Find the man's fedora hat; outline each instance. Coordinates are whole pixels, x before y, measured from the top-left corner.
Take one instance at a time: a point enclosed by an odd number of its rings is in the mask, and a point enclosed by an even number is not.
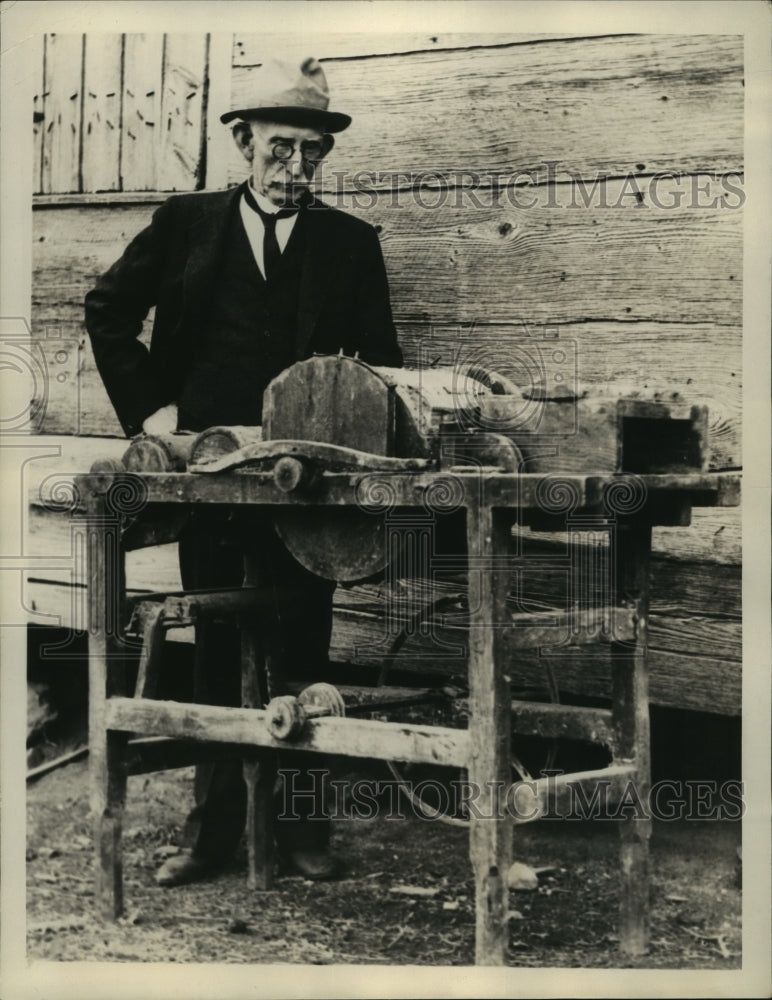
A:
[[[267,62],[253,72],[250,89],[250,107],[235,109],[221,115],[220,121],[225,124],[237,119],[257,119],[282,122],[286,124],[319,129],[327,133],[340,132],[349,126],[351,119],[348,115],[327,110],[329,103],[329,89],[323,69],[316,59],[310,57],[303,60],[299,67],[295,64],[278,60]]]

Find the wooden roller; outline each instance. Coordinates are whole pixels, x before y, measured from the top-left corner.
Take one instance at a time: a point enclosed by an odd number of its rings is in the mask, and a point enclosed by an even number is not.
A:
[[[116,474],[125,472],[140,473],[177,472],[186,470],[190,450],[195,439],[194,434],[170,434],[166,435],[143,435],[133,440],[120,459],[97,459],[92,463],[90,471],[90,483],[95,492],[104,492]]]
[[[248,445],[262,440],[262,427],[215,426],[197,434],[188,432],[162,435],[143,435],[133,440],[119,462],[113,459],[98,460],[92,464],[91,473],[97,476],[101,473],[113,473],[122,471],[151,473],[158,472],[183,472],[191,465],[207,463],[238,450]]]
[[[185,471],[192,446],[195,440],[195,435],[187,433],[162,435],[145,435],[133,441],[123,456],[123,465],[125,470],[133,472],[172,472]]]
[[[120,461],[113,459],[97,459],[91,466],[89,481],[94,492],[103,493],[108,490],[116,474],[125,473],[157,473],[186,471],[191,448],[196,438],[192,433],[162,435],[144,435],[133,440]],[[178,508],[174,505],[148,504],[123,526],[121,539],[123,548],[127,551],[177,541],[190,513],[184,508]]]
[[[202,465],[238,450],[250,444],[261,441],[263,437],[262,428],[258,426],[215,426],[198,434],[193,443],[188,460],[190,465]]]

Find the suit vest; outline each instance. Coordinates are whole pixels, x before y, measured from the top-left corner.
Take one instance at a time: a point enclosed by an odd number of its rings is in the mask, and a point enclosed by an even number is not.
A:
[[[257,425],[262,422],[262,392],[271,380],[293,363],[305,235],[305,213],[301,211],[274,275],[266,282],[257,265],[241,219],[237,201],[226,232],[225,247],[209,297],[209,305],[193,347],[178,400],[180,429],[199,431],[215,425]]]

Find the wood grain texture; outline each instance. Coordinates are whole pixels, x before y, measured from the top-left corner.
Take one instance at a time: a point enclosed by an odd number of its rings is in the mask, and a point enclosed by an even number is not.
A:
[[[507,173],[532,169],[544,180],[546,160],[557,161],[587,177],[602,171],[617,175],[634,171],[640,162],[649,171],[674,170],[736,171],[742,169],[743,77],[741,36],[691,35],[642,35],[521,45],[399,55],[380,59],[346,59],[325,66],[335,108],[352,115],[353,123],[336,150],[336,161],[346,173],[366,169],[405,172],[471,170]],[[233,93],[235,105],[249,100],[253,68],[234,66]],[[372,93],[379,94],[378,113],[373,114]]]
[[[88,554],[88,581],[89,631],[88,640],[89,700],[88,706],[90,767],[89,771],[90,805],[95,853],[95,900],[102,917],[107,920],[117,920],[123,909],[122,860],[122,820],[126,789],[126,771],[121,765],[127,737],[125,733],[107,733],[106,701],[111,695],[126,694],[125,661],[121,659],[118,633],[114,626],[117,597],[124,587],[123,564],[116,527],[107,524],[104,503],[91,510],[95,516],[91,523],[81,527],[81,541]]]
[[[391,56],[395,54],[495,46],[525,45],[537,41],[553,41],[559,38],[573,38],[569,33],[545,34],[528,33],[522,34],[486,32],[470,33],[447,32],[435,34],[417,32],[381,33],[360,32],[333,32],[316,35],[312,41],[295,33],[256,33],[236,32],[233,41],[233,67],[257,66],[281,52],[281,58],[301,60],[312,55],[324,63],[337,60],[376,56]],[[332,67],[325,66],[325,73],[332,73]]]
[[[290,744],[294,749],[330,753],[343,751],[345,755],[457,766],[465,766],[469,752],[469,738],[465,730],[400,723],[380,723],[352,718],[325,717],[308,720],[304,735]],[[160,736],[175,735],[187,739],[207,740],[287,750],[288,743],[274,739],[265,726],[265,711],[245,708],[223,708],[207,705],[183,704],[171,701],[150,701],[117,697],[108,701],[106,715],[110,727]]]
[[[730,715],[740,714],[742,701],[740,660],[704,656],[701,651],[682,652],[651,646],[650,653],[650,695],[652,704]],[[584,646],[582,656],[571,652],[551,655],[547,661],[537,653],[519,651],[509,664],[514,683],[529,690],[548,691],[544,662],[550,662],[559,690],[588,697],[609,698],[611,689],[611,658],[606,646],[589,651]],[[383,633],[382,621],[336,610],[330,657],[346,662],[378,662],[363,655],[361,650],[374,645]],[[463,678],[466,672],[466,657],[450,658],[430,654],[432,650],[426,646],[420,650],[406,651],[401,662],[406,670],[432,671]],[[399,659],[389,677],[391,683],[399,683]]]
[[[393,203],[389,195],[338,199],[345,209],[376,226],[388,268],[394,312],[406,318],[446,325],[501,321],[529,325],[601,321],[711,324],[737,327],[741,325],[742,281],[742,213],[730,208],[690,208],[687,203],[668,211],[626,197],[618,208],[549,208],[550,193],[538,188],[523,196],[522,207],[514,207],[503,197],[499,207],[478,206],[462,197],[457,206],[450,192],[441,210],[429,210],[408,193]],[[64,295],[61,312],[49,311],[45,318],[67,319],[66,308],[76,290],[115,260],[129,239],[149,223],[153,206],[41,207],[34,215],[36,248],[36,267],[51,269],[48,277]],[[674,180],[658,185],[662,201],[689,190]],[[608,185],[611,205],[620,197],[623,181]],[[572,195],[557,194],[568,207]],[[722,189],[714,184],[716,199]]]
[[[204,138],[204,87],[206,72],[206,36],[198,34],[169,34],[165,38],[161,114],[159,123],[161,131],[156,187],[162,190],[173,191],[193,190],[203,184],[202,158]]]
[[[380,226],[395,311],[407,362],[452,363],[470,358],[491,367],[521,365],[532,355],[546,356],[543,339],[558,336],[571,351],[574,378],[605,395],[678,391],[685,400],[709,405],[713,468],[740,465],[739,431],[741,352],[741,217],[732,210],[679,209],[669,213],[652,208],[586,211],[492,209],[431,213],[415,205],[390,210],[385,195],[377,212],[361,210],[359,214]],[[45,208],[35,212],[33,329],[39,337],[49,325],[74,331],[82,320],[82,300],[95,278],[116,259],[129,239],[149,221],[149,206]],[[117,433],[118,428],[85,349],[81,392],[94,402],[88,432]],[[53,400],[46,431],[68,430],[67,424],[55,421]]]
[[[469,727],[470,749],[468,772],[470,782],[482,792],[482,819],[476,811],[470,811],[470,857],[475,874],[476,914],[476,965],[504,965],[508,937],[506,876],[512,860],[512,818],[496,809],[493,788],[506,787],[511,780],[511,760],[510,729],[511,699],[504,644],[506,633],[499,627],[506,619],[507,572],[499,566],[496,570],[471,573],[469,579],[469,626],[468,639]],[[511,535],[511,514],[479,504],[468,509],[466,520],[467,548],[472,560],[492,564],[507,553]]]
[[[396,312],[439,322],[458,323],[507,319],[534,325],[601,320],[740,324],[742,293],[742,213],[720,202],[724,188],[713,183],[714,209],[692,205],[690,184],[673,179],[659,181],[650,188],[644,179],[635,187],[643,194],[641,203],[626,181],[608,181],[606,207],[592,200],[588,209],[569,184],[500,193],[497,201],[481,193],[441,190],[337,197],[330,200],[373,224],[380,235]],[[660,205],[674,205],[668,210],[652,202],[651,189]]]
[[[328,357],[312,359],[295,365],[281,373],[267,388],[264,397],[263,439],[267,440],[296,439],[332,443],[378,455],[393,455],[392,403],[387,385],[367,367],[343,358]]]
[[[153,190],[159,188],[158,173],[160,164],[162,127],[161,114],[165,36],[157,33],[147,34],[129,34],[125,36],[123,91],[121,186],[123,190]]]
[[[42,169],[43,147],[45,128],[44,104],[45,76],[45,55],[46,37],[40,33],[28,40],[28,56],[34,75],[32,109],[33,154],[32,169],[32,192],[36,195],[42,191]]]
[[[121,121],[121,82],[123,55],[123,40],[120,34],[85,35],[84,76],[83,137],[82,164],[83,190],[88,192],[115,191],[120,189]]]
[[[42,159],[42,190],[46,192],[81,191],[80,166],[80,153],[82,108],[83,35],[48,34],[45,39],[44,128]]]
[[[653,648],[666,652],[739,662],[741,655],[741,623],[739,617],[731,617],[720,608],[708,607],[701,614],[694,609],[685,613],[669,606],[667,592],[656,590],[658,575],[655,570],[652,574],[652,610],[650,628],[650,641]],[[430,659],[429,652],[434,649],[434,658],[445,665],[456,658],[455,648],[465,644],[466,613],[451,609],[438,614],[432,627],[433,635],[418,635],[410,638],[400,654],[408,658],[421,651]],[[355,631],[354,621],[359,618],[365,631],[379,622],[382,634],[386,635],[387,623],[384,611],[387,606],[391,614],[389,627],[394,631],[399,624],[405,622],[393,605],[376,602],[356,602],[362,596],[339,590],[336,594],[336,607],[351,620],[350,628]],[[547,594],[548,584],[538,587],[538,579],[532,579],[533,586],[524,591],[529,602],[537,602],[542,607],[555,609],[555,627],[551,638],[548,629],[542,629],[542,647],[546,652],[558,650],[567,634],[561,626],[561,610],[565,612],[566,604],[565,591],[556,586]],[[519,656],[519,640],[517,630],[507,645],[513,655]],[[723,572],[724,584],[731,583],[734,574]],[[678,568],[684,573],[690,572],[693,564],[684,564]],[[514,599],[508,602],[508,612],[512,614],[516,605]],[[465,601],[466,583],[457,588]],[[343,659],[354,660],[353,647]],[[399,583],[406,589],[410,586],[406,580]]]
[[[229,129],[222,125],[218,116],[230,107],[231,89],[233,36],[224,32],[214,32],[208,35],[207,60],[207,102],[205,126],[206,132],[206,149],[205,182],[207,187],[211,189],[223,188],[227,185],[230,157],[233,147]]]

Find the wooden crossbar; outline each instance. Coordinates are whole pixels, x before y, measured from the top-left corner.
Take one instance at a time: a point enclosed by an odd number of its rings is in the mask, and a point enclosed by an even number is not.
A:
[[[595,808],[605,808],[619,802],[639,773],[639,768],[634,764],[613,764],[605,768],[550,776],[518,783],[511,789],[512,811],[520,821],[530,821],[549,812],[553,816],[568,816],[575,812],[580,792],[585,806],[596,802]]]
[[[635,615],[631,609],[609,606],[591,608],[514,614],[505,626],[505,644],[510,651],[572,645],[585,645],[597,642],[633,642],[635,637]]]
[[[519,735],[538,736],[548,738],[582,740],[607,746],[613,750],[615,743],[612,711],[601,708],[521,701],[512,701],[513,728]]]
[[[469,759],[469,733],[462,729],[334,717],[316,718],[308,721],[305,735],[290,743],[273,738],[265,725],[265,712],[260,709],[240,709],[137,698],[113,697],[105,705],[106,726],[108,730],[142,733],[149,736],[165,736],[202,741],[221,742],[278,749],[294,749],[409,762],[465,767]]]

